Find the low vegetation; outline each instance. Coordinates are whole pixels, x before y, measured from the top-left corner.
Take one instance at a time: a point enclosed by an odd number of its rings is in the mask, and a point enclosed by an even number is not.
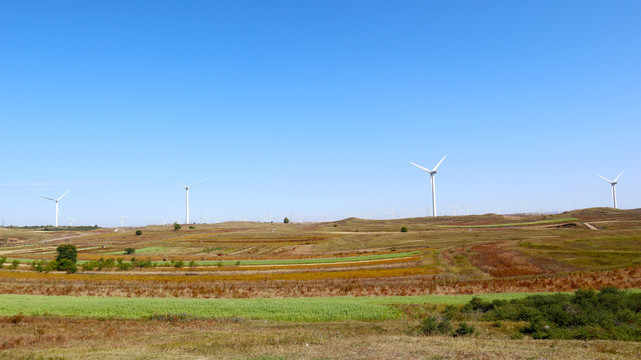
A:
[[[512,300],[498,299],[490,301],[476,297],[463,306],[446,306],[439,316],[432,315],[424,319],[418,327],[418,332],[427,335],[441,334],[462,335],[475,333],[474,329],[464,321],[489,322],[500,328],[506,322],[526,325],[515,327],[523,335],[530,336],[534,339],[595,340],[641,341],[641,292],[622,291],[612,287],[608,287],[598,291],[581,289],[571,294],[536,295]],[[460,321],[458,328],[453,332],[450,321]],[[512,334],[512,338],[519,338],[518,334]]]

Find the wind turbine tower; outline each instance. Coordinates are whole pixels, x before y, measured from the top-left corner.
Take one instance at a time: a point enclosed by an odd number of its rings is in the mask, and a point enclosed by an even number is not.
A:
[[[616,190],[615,186],[616,186],[618,180],[621,176],[623,174],[623,170],[614,180],[615,181],[612,181],[600,175],[598,176],[610,183],[612,188],[613,206],[616,210],[617,209]]]
[[[56,199],[40,196],[41,197],[45,199],[53,201],[55,204],[55,227],[58,227],[59,220],[58,222],[59,216],[59,208],[58,203],[62,198],[68,194],[70,190],[69,190],[63,194],[63,195]]]
[[[179,185],[185,188],[186,192],[186,220],[185,224],[189,224],[190,223],[189,212],[189,189],[195,185],[196,185],[206,180],[207,179],[202,179],[191,185],[187,186],[181,183],[170,177],[170,179],[177,183]]]
[[[420,166],[411,162],[409,163],[429,173],[431,177],[432,202],[433,216],[434,217],[438,216],[437,215],[436,207],[435,190],[435,181],[434,177],[437,172],[437,169],[446,157],[448,155],[445,155],[437,165],[431,170],[428,169]]]

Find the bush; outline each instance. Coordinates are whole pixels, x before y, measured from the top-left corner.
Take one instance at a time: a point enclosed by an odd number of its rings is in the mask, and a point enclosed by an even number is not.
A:
[[[195,226],[191,225],[190,224],[189,229],[195,229]]]
[[[401,232],[407,232],[408,231],[407,227],[403,226],[401,229]]]
[[[20,261],[16,259],[14,259],[11,264],[10,267],[10,269],[17,269],[20,264]]]
[[[454,331],[454,336],[461,336],[472,335],[476,332],[474,327],[473,326],[469,326],[467,323],[463,322],[461,323],[460,323],[458,328]]]
[[[464,306],[482,312],[481,319],[492,321],[508,320],[529,322],[526,326],[520,329],[521,333],[531,336],[535,339],[576,339],[585,340],[594,339],[632,341],[641,341],[641,294],[623,291],[610,287],[598,291],[581,289],[572,294],[537,295],[518,300],[485,302],[475,299]]]
[[[287,218],[289,217],[285,217],[283,222],[286,224],[290,222],[291,221]]]
[[[137,230],[135,233],[137,236],[142,235],[142,231],[141,230]]]
[[[192,261],[189,262],[189,267],[194,268],[197,266],[196,262],[192,260]]]
[[[75,245],[69,245],[62,245],[58,246],[56,250],[58,254],[55,261],[60,262],[65,259],[75,264],[77,261],[77,249]]]
[[[0,270],[3,266],[3,265],[6,261],[6,257],[0,257]]]
[[[114,259],[109,258],[109,259],[100,258],[99,260],[88,261],[82,264],[81,265],[83,271],[91,271],[95,269],[100,270],[104,268],[111,268],[115,266],[115,264]]]
[[[124,262],[122,259],[118,259],[116,266],[121,270],[129,270],[132,265],[132,264],[128,262]]]
[[[133,248],[125,248],[124,252],[126,253],[124,254],[129,254],[127,255],[133,254],[135,253],[135,249]]]
[[[181,225],[177,223],[174,223],[174,231],[177,231],[181,229]]]
[[[448,319],[445,318],[440,321],[434,316],[430,316],[425,319],[420,323],[419,328],[420,333],[425,335],[446,334],[452,334],[452,327]]]
[[[177,261],[173,261],[171,262],[174,267],[177,268],[182,268],[184,266],[184,262],[181,260]]]
[[[68,273],[73,273],[77,272],[77,264],[66,258],[63,258],[62,260],[56,262],[56,268],[54,268],[58,271],[64,271]]]
[[[131,260],[131,267],[134,268],[151,268],[155,267],[155,264],[150,260],[143,260],[139,261],[134,257],[132,257]]]

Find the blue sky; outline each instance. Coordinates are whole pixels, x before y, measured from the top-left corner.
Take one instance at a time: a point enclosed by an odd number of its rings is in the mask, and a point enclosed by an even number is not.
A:
[[[410,165],[409,161],[431,168],[447,153],[436,177],[438,214],[449,214],[469,204],[471,213],[522,211],[525,200],[529,211],[551,211],[611,205],[610,186],[596,175],[612,178],[625,169],[617,189],[619,208],[641,208],[641,1],[447,1],[48,1],[0,2],[0,118],[3,150],[0,171],[0,217],[5,225],[53,224],[54,205],[38,196],[55,197],[72,190],[60,203],[61,224],[75,217],[76,224],[117,226],[122,214],[128,226],[184,220],[184,191],[167,177],[189,184],[207,178],[190,191],[192,221],[257,220],[289,218],[306,221],[357,217],[370,218],[423,216],[430,210],[429,175]]]

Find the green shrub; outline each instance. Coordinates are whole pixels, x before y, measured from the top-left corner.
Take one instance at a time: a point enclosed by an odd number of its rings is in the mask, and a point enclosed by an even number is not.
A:
[[[65,259],[66,259],[75,264],[77,261],[77,249],[75,245],[67,244],[69,245],[62,245],[58,246],[56,250],[58,254],[56,258],[56,261],[60,262],[61,261]]]
[[[133,248],[125,248],[124,250],[125,254],[129,254],[127,255],[133,254],[135,253],[135,249]]]
[[[189,262],[189,267],[193,268],[197,266],[195,260],[194,262],[193,260]]]
[[[101,258],[99,260],[87,261],[85,263],[81,264],[83,271],[93,271],[94,269],[99,271],[105,268],[111,268],[115,266],[115,261],[111,258],[107,259]]]
[[[20,261],[16,259],[14,259],[11,263],[10,267],[8,268],[13,269],[17,269],[20,264]]]
[[[189,229],[195,229],[195,226],[191,225],[190,224]]]
[[[184,266],[184,262],[181,260],[177,260],[179,261],[173,261],[171,262],[172,266],[174,266],[176,268],[182,268]]]
[[[139,261],[134,257],[132,257],[131,260],[131,268],[151,268],[155,267],[155,264],[150,260],[143,260]]]
[[[0,257],[0,270],[3,266],[3,265],[6,261],[6,257]]]
[[[32,269],[37,272],[48,272],[52,270],[47,271],[47,269],[49,265],[49,263],[43,260],[34,260],[31,265]]]
[[[174,231],[177,231],[181,229],[181,225],[177,223],[174,223]]]
[[[285,217],[283,222],[286,224],[290,222],[291,221],[287,218],[289,217]]]
[[[68,273],[73,273],[77,272],[77,265],[73,262],[66,258],[64,258],[59,261],[57,261],[56,268],[57,271],[64,271]]]
[[[420,323],[419,328],[419,332],[424,335],[447,334],[452,333],[452,327],[448,319],[443,319],[439,321],[436,316],[429,316]]]
[[[458,328],[454,331],[454,336],[461,336],[472,335],[476,332],[474,327],[473,326],[469,326],[467,323],[463,322],[461,323],[460,323]]]
[[[135,235],[139,236],[142,235],[142,231],[140,230],[136,230]]]
[[[408,232],[407,226],[406,228],[404,225],[401,229],[401,232]]]
[[[623,291],[610,287],[598,291],[581,289],[572,294],[536,295],[517,300],[485,302],[478,299],[474,299],[463,307],[481,312],[481,319],[489,321],[509,320],[514,321],[524,321],[528,324],[520,329],[521,333],[531,336],[535,339],[576,339],[587,340],[594,339],[632,341],[641,341],[641,293]]]

